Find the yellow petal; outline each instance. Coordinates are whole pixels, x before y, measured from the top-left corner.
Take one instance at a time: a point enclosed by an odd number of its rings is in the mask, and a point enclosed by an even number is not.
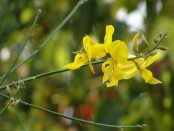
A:
[[[102,66],[102,70],[104,74],[103,77],[103,82],[107,81],[109,79],[113,72],[113,63],[110,62],[112,61],[107,61],[103,63]]]
[[[123,63],[127,61],[128,55],[128,48],[126,44],[122,41],[118,40],[115,41],[110,44],[109,43],[108,50],[108,51],[112,57],[114,59],[119,63]]]
[[[120,79],[117,79],[114,74],[113,72],[109,79],[109,82],[106,83],[107,87],[116,86],[118,86],[118,83]]]
[[[107,81],[106,85],[108,86],[106,87],[116,86],[118,85],[118,81],[124,78],[124,74],[123,70],[122,70],[118,67],[118,63],[113,60],[108,60],[102,64],[102,70],[104,74],[103,77],[103,82]]]
[[[86,51],[86,52],[90,63],[92,59],[96,57],[97,58],[101,58],[105,56],[106,54],[105,49],[105,45],[104,44],[100,44],[96,43],[93,39],[86,35],[83,39],[83,43],[85,51]]]
[[[102,65],[102,72],[104,73],[107,66],[112,64],[112,61],[110,60],[105,61]]]
[[[84,48],[87,54],[89,62],[90,60],[91,62],[92,56],[92,46],[93,46],[95,42],[88,36],[86,35],[87,36],[83,37],[83,42]]]
[[[158,84],[163,83],[161,81],[153,77],[148,83],[151,84]]]
[[[114,27],[112,25],[108,25],[107,24],[106,29],[104,40],[104,43],[107,47],[112,41],[112,36],[114,32]]]
[[[124,78],[124,74],[123,70],[122,70],[118,67],[117,63],[114,63],[114,67],[113,76],[110,76],[114,78],[112,79],[115,79],[120,80]]]
[[[111,82],[107,82],[106,85],[107,87],[118,86],[118,82],[120,81],[117,80],[115,80]]]
[[[102,58],[103,57],[106,55],[105,48],[104,44],[95,44],[92,48],[92,55],[93,59],[94,57],[98,58]]]
[[[146,83],[148,83],[152,77],[152,72],[146,69],[147,68],[142,68],[140,71],[142,76]]]
[[[64,68],[71,69],[73,70],[79,68],[84,65],[84,64],[88,62],[88,58],[86,54],[84,53],[77,53],[77,54],[74,59],[74,62],[71,63],[64,66]]]
[[[158,80],[159,79],[154,78],[152,72],[149,70],[145,68],[144,68],[140,70],[142,76],[146,83],[153,84],[157,84],[162,82]]]
[[[148,67],[150,65],[155,61],[161,56],[160,53],[161,52],[157,52],[155,55],[151,56],[148,57],[145,61],[142,66],[144,67]]]
[[[134,60],[134,61],[140,65],[141,65],[146,61],[142,58],[138,58]]]
[[[124,79],[129,79],[133,77],[139,72],[134,62],[130,61],[125,62],[127,63],[122,64],[118,63],[118,67],[122,70],[123,70],[124,74]]]

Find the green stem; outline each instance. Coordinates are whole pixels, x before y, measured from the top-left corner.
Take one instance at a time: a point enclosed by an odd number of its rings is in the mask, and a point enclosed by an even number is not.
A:
[[[99,123],[94,122],[81,119],[67,116],[63,114],[50,110],[47,109],[42,107],[31,104],[24,101],[20,101],[20,103],[25,105],[39,110],[44,111],[51,114],[62,117],[75,121],[84,123],[97,126],[109,127],[114,128],[141,128],[146,126],[145,124],[141,125],[129,126],[125,126],[111,125]],[[7,98],[9,98],[7,95],[0,93],[0,96]]]
[[[35,55],[44,47],[45,47],[54,35],[66,24],[75,13],[80,6],[85,2],[87,1],[85,0],[79,0],[79,1],[73,9],[67,16],[56,28],[47,38],[34,52],[23,61],[17,65],[12,69],[9,71],[10,73],[14,71],[29,60]],[[4,78],[4,76],[3,75],[2,77],[0,77],[1,80],[3,76]]]
[[[26,45],[29,38],[30,37],[33,30],[36,25],[39,18],[40,13],[38,13],[36,17],[30,30],[28,33],[28,34],[19,52],[14,60],[12,64],[4,76],[2,76],[2,82],[1,80],[0,85],[2,85],[2,84],[7,77],[11,71],[13,67],[18,59],[23,50]]]
[[[157,43],[155,47],[154,47],[149,51],[145,54],[146,56],[153,52],[153,51],[157,49],[160,44],[159,42],[158,45]]]
[[[23,79],[20,81],[26,82],[34,80],[39,78],[46,77],[47,76],[56,74],[68,71],[72,71],[68,69],[57,69],[59,70],[55,70],[48,72],[40,74],[30,77],[26,78],[27,79]],[[6,88],[7,86],[12,87],[13,85],[13,83],[10,83],[10,84],[2,86],[0,86],[0,90],[2,90]],[[104,62],[104,59],[103,61],[97,62],[92,62],[93,65],[98,64],[100,64]],[[82,66],[83,67],[88,66],[88,63]]]
[[[159,38],[153,40],[157,42],[155,42],[156,44],[156,46],[155,46],[149,51],[144,55],[149,55],[151,53],[155,50],[159,48],[158,47],[161,43],[167,36],[168,33],[166,32],[162,34],[162,33],[159,34]]]
[[[0,111],[0,115],[8,109],[12,104],[12,102],[9,103]]]

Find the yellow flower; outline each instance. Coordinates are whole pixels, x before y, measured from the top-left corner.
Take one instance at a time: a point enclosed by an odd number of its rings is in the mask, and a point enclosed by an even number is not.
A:
[[[92,64],[92,60],[96,58],[100,58],[105,57],[106,53],[110,54],[111,58],[110,58],[102,64],[102,72],[104,73],[103,78],[103,82],[106,82],[107,87],[116,86],[118,86],[118,82],[123,79],[129,79],[133,77],[137,74],[140,73],[145,81],[146,83],[155,84],[162,83],[158,79],[154,78],[152,72],[145,68],[150,65],[160,57],[160,53],[159,52],[152,56],[150,56],[145,60],[142,58],[134,58],[134,60],[128,60],[129,54],[127,45],[123,42],[124,41],[118,40],[112,41],[112,36],[114,32],[114,28],[111,24],[106,26],[106,31],[104,39],[104,43],[102,44],[97,43],[88,36],[83,37],[83,42],[84,50],[82,51],[77,52],[73,62],[63,67],[71,70],[79,68],[84,65],[84,64],[89,63],[90,70],[94,73],[94,68]],[[133,39],[133,44],[134,50],[137,54],[138,52],[138,48],[137,41],[140,34],[138,32]]]
[[[79,68],[88,62],[89,62],[89,66],[91,71],[95,74],[94,69],[92,65],[92,59],[97,58],[101,58],[105,56],[106,55],[105,50],[105,48],[103,44],[99,44],[92,40],[89,36],[85,36],[83,39],[83,41],[84,49],[86,53],[82,52],[82,51],[78,53],[77,54],[75,57],[74,62],[71,63],[65,66],[64,67],[64,68],[71,69],[75,69]]]
[[[123,41],[117,40],[108,45],[108,51],[111,56],[111,58],[107,60],[107,61],[102,64],[102,70],[104,74],[103,78],[103,82],[107,81],[106,83],[107,87],[113,86],[117,86],[119,81],[120,80],[125,79],[129,79],[134,76],[135,76],[138,71],[134,62],[130,61],[127,60],[128,56],[128,48],[126,44]]]
[[[91,71],[95,74],[93,66],[91,61],[95,58],[101,58],[105,56],[107,51],[106,50],[107,46],[111,44],[109,43],[112,43],[112,36],[114,32],[114,27],[111,25],[107,25],[106,28],[106,34],[104,40],[104,44],[99,44],[94,41],[88,36],[83,37],[83,44],[85,52],[80,51],[80,53],[79,51],[75,57],[74,62],[71,63],[64,66],[64,68],[71,69],[73,70],[79,68],[88,62],[89,62],[89,66]]]
[[[119,86],[118,85],[119,80],[125,79],[129,79],[133,77],[139,72],[136,67],[135,63],[131,61],[127,61],[123,64],[116,62],[116,60],[112,59],[110,59],[108,60],[102,64],[102,70],[104,74],[103,77],[103,82],[106,82],[107,87],[115,86]]]
[[[138,69],[146,83],[153,84],[163,83],[157,79],[153,77],[153,73],[149,70],[145,68],[148,67],[150,65],[160,57],[160,52],[157,52],[155,55],[151,56],[149,56],[146,60],[142,59],[138,58],[140,59],[138,59],[134,61],[138,63]]]

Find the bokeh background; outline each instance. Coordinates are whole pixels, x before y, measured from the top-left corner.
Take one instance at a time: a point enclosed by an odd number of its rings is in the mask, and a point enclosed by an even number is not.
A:
[[[155,77],[161,80],[163,83],[159,85],[153,85],[145,84],[141,77],[138,76],[132,79],[121,81],[118,87],[107,88],[102,82],[102,73],[99,65],[95,65],[96,74],[92,74],[87,66],[78,70],[53,75],[25,83],[26,88],[22,92],[19,98],[30,103],[58,112],[71,116],[100,123],[122,125],[132,125],[145,124],[149,126],[142,128],[133,128],[123,129],[126,131],[174,131],[174,59],[173,55],[174,49],[174,0],[169,0],[88,0],[88,2],[81,6],[68,23],[50,40],[48,45],[44,48],[31,60],[24,64],[13,73],[9,75],[3,84],[5,85],[14,81],[57,69],[61,69],[64,65],[73,61],[74,56],[73,52],[82,47],[82,39],[85,34],[89,35],[101,43],[103,42],[106,24],[112,24],[116,30],[112,39],[119,39],[125,41],[132,50],[131,42],[134,35],[138,32],[142,32],[147,38],[150,47],[154,46],[153,40],[158,36],[159,32],[168,32],[168,37],[161,43],[170,49],[162,55],[161,60],[152,65],[149,69],[153,71]],[[3,75],[11,65],[21,46],[32,24],[39,8],[42,10],[38,23],[33,32],[23,52],[18,61],[18,63],[25,59],[29,55],[41,44],[72,9],[79,0],[0,0],[0,75]],[[41,111],[20,104],[14,108],[11,108],[0,116],[0,130],[3,131],[92,131],[116,131],[121,129],[109,128],[89,125],[72,121]],[[0,97],[0,110],[4,107],[8,100]]]

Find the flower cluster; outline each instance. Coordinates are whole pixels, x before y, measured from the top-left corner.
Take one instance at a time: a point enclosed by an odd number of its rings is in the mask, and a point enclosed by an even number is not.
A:
[[[146,68],[150,65],[160,57],[160,52],[158,52],[154,54],[149,56],[145,59],[140,57],[135,57],[132,59],[129,57],[133,55],[129,55],[128,48],[125,42],[118,40],[112,41],[112,36],[114,32],[114,28],[111,24],[106,26],[106,31],[104,39],[104,43],[100,44],[96,42],[90,37],[86,35],[83,39],[83,43],[84,49],[77,52],[73,62],[63,67],[69,69],[73,70],[79,68],[85,64],[88,63],[91,71],[95,74],[94,68],[91,62],[97,58],[102,58],[106,56],[107,53],[109,57],[102,65],[102,72],[104,73],[103,78],[103,82],[106,82],[106,86],[109,87],[114,86],[118,86],[118,82],[121,80],[125,79],[129,79],[140,73],[146,83],[153,84],[157,84],[162,82],[155,78],[154,79],[152,72]],[[137,42],[137,40],[140,34],[136,34],[134,38],[133,39],[133,44],[134,50],[137,54],[138,51]]]

